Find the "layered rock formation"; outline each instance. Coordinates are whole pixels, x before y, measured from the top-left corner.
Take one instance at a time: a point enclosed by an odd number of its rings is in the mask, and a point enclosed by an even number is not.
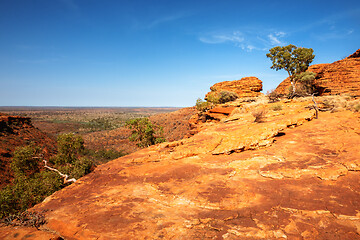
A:
[[[317,89],[317,92],[321,95],[329,95],[348,94],[354,96],[360,96],[360,49],[353,54],[342,60],[340,60],[330,64],[318,64],[310,66],[307,71],[313,72],[317,74],[315,81],[315,85]],[[279,93],[286,94],[291,84],[289,78],[287,78],[275,89]]]
[[[262,81],[255,77],[245,77],[239,80],[230,81],[226,81],[214,84],[210,89],[211,91],[207,93],[205,98],[207,98],[211,95],[216,95],[222,91],[228,91],[236,93],[239,97],[239,98],[248,97],[257,97],[263,94],[259,92],[262,91]]]
[[[205,123],[200,132],[192,137],[169,143],[165,143],[147,148],[97,167],[95,171],[80,179],[75,183],[57,192],[31,210],[44,211],[48,223],[40,229],[66,239],[331,239],[359,239],[360,230],[360,144],[360,114],[347,111],[333,113],[320,113],[320,118],[312,121],[315,111],[307,107],[313,103],[309,101],[291,101],[264,105],[253,103],[235,109],[220,122]],[[24,228],[13,229],[0,228],[0,236],[4,239],[20,239],[24,234]],[[255,123],[252,112],[260,108],[267,109],[264,123]],[[27,239],[35,239],[36,233],[32,233]],[[275,112],[273,105],[280,105]]]

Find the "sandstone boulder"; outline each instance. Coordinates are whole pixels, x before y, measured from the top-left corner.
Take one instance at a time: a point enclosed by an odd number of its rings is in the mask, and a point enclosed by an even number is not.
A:
[[[228,91],[236,93],[239,97],[239,98],[248,97],[257,97],[263,94],[259,92],[262,91],[262,81],[255,77],[245,77],[239,80],[229,81],[220,82],[215,84],[211,87],[210,88],[210,92],[206,94],[206,99],[211,95],[215,95],[221,92],[222,91]]]
[[[342,60],[340,60],[330,64],[318,64],[310,66],[307,71],[313,72],[317,74],[315,81],[315,85],[317,89],[317,92],[321,95],[331,95],[348,94],[354,96],[360,96],[360,49],[353,54]],[[276,88],[276,92],[286,94],[290,85],[290,80],[291,79],[287,78]]]

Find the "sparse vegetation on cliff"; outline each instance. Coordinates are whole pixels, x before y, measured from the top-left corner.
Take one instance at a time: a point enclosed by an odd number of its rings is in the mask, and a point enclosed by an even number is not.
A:
[[[24,147],[17,148],[11,163],[11,168],[14,173],[15,177],[11,183],[0,190],[0,218],[2,218],[20,213],[40,202],[48,196],[69,184],[56,172],[44,168],[44,160],[39,147],[32,143]],[[87,150],[84,146],[84,142],[81,136],[69,133],[69,134],[58,135],[57,144],[58,153],[49,159],[49,164],[53,167],[49,167],[57,170],[63,174],[67,175],[71,178],[77,179],[91,172],[96,163],[102,163],[124,155],[123,153],[112,150],[110,151],[105,150],[99,151]]]
[[[238,98],[238,94],[235,93],[235,92],[223,90],[218,93],[212,93],[207,95],[205,99],[205,101],[200,98],[197,99],[195,106],[197,110],[201,113],[205,112],[209,110],[218,104],[221,104],[229,102],[234,101]]]
[[[236,100],[238,97],[238,96],[235,92],[227,91],[224,90],[219,93],[219,103],[224,103]]]
[[[212,104],[208,101],[205,101],[199,98],[198,98],[196,102],[196,106],[195,104],[196,109],[200,112],[205,112],[210,109],[211,105]]]

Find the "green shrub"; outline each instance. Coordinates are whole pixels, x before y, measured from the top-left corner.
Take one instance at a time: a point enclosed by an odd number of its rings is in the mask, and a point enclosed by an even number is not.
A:
[[[89,159],[85,157],[82,157],[78,159],[72,164],[70,164],[58,166],[55,165],[55,166],[61,173],[66,174],[70,177],[68,178],[73,178],[77,179],[91,172],[94,166],[93,162]]]
[[[198,98],[196,102],[196,106],[195,104],[197,110],[201,112],[205,112],[210,109],[211,104],[209,103],[211,102],[205,101],[201,100],[203,99]]]
[[[58,136],[57,140],[58,152],[58,153],[55,160],[55,164],[60,165],[69,163],[70,164],[75,162],[85,149],[84,146],[84,141],[81,136],[73,134],[74,133],[66,133]]]
[[[29,208],[42,201],[48,196],[54,192],[61,189],[64,186],[60,177],[57,173],[53,172],[41,171],[43,172],[37,173],[30,177],[20,176],[15,178],[12,183],[0,190],[0,203],[1,207],[0,212],[0,218],[1,218],[24,211]]]
[[[147,118],[137,118],[135,119],[129,120],[126,122],[126,126],[132,130],[131,136],[130,136],[129,140],[139,142],[136,144],[140,147],[147,147],[158,143],[165,142],[165,140],[162,136],[163,132],[162,128],[151,123],[149,119]]]
[[[224,103],[236,100],[238,97],[239,96],[235,93],[230,91],[221,91],[219,94],[219,103]]]
[[[31,144],[25,147],[19,148],[15,150],[13,159],[10,165],[11,169],[15,172],[15,176],[29,175],[34,174],[34,173],[39,171],[39,160],[40,148],[35,146],[34,144]]]
[[[56,172],[46,169],[40,172],[40,166],[43,166],[43,162],[41,161],[40,148],[31,143],[31,145],[19,148],[14,152],[14,157],[11,163],[11,167],[15,173],[15,177],[11,183],[0,190],[0,218],[2,218],[25,211],[27,209],[42,201],[48,196],[64,187],[65,185],[62,177]],[[84,150],[83,141],[81,137],[73,134],[63,134],[58,137],[58,154],[51,159],[55,166],[52,166],[64,174],[68,174],[72,178],[78,179],[92,171],[94,165],[92,161],[86,158],[82,157]]]
[[[207,103],[215,104],[219,104],[220,102],[220,98],[218,94],[211,93],[207,95],[205,100],[206,100]]]
[[[316,73],[310,72],[303,72],[295,76],[297,87],[296,85],[296,90],[297,91],[293,92],[293,87],[291,86],[289,87],[289,91],[288,98],[299,97],[304,97],[309,96],[316,92],[316,87],[314,83],[314,81],[316,77]]]

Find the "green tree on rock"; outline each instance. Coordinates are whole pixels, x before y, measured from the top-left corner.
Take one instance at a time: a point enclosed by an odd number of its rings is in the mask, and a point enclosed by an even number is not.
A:
[[[279,46],[269,49],[270,53],[267,53],[266,56],[271,59],[272,63],[271,69],[275,69],[277,71],[282,69],[286,70],[289,75],[290,80],[292,88],[292,93],[289,97],[294,97],[296,90],[296,84],[299,78],[297,76],[302,73],[306,71],[310,64],[313,60],[315,56],[313,53],[313,49],[309,48],[296,47],[296,46],[291,44],[283,47]]]

